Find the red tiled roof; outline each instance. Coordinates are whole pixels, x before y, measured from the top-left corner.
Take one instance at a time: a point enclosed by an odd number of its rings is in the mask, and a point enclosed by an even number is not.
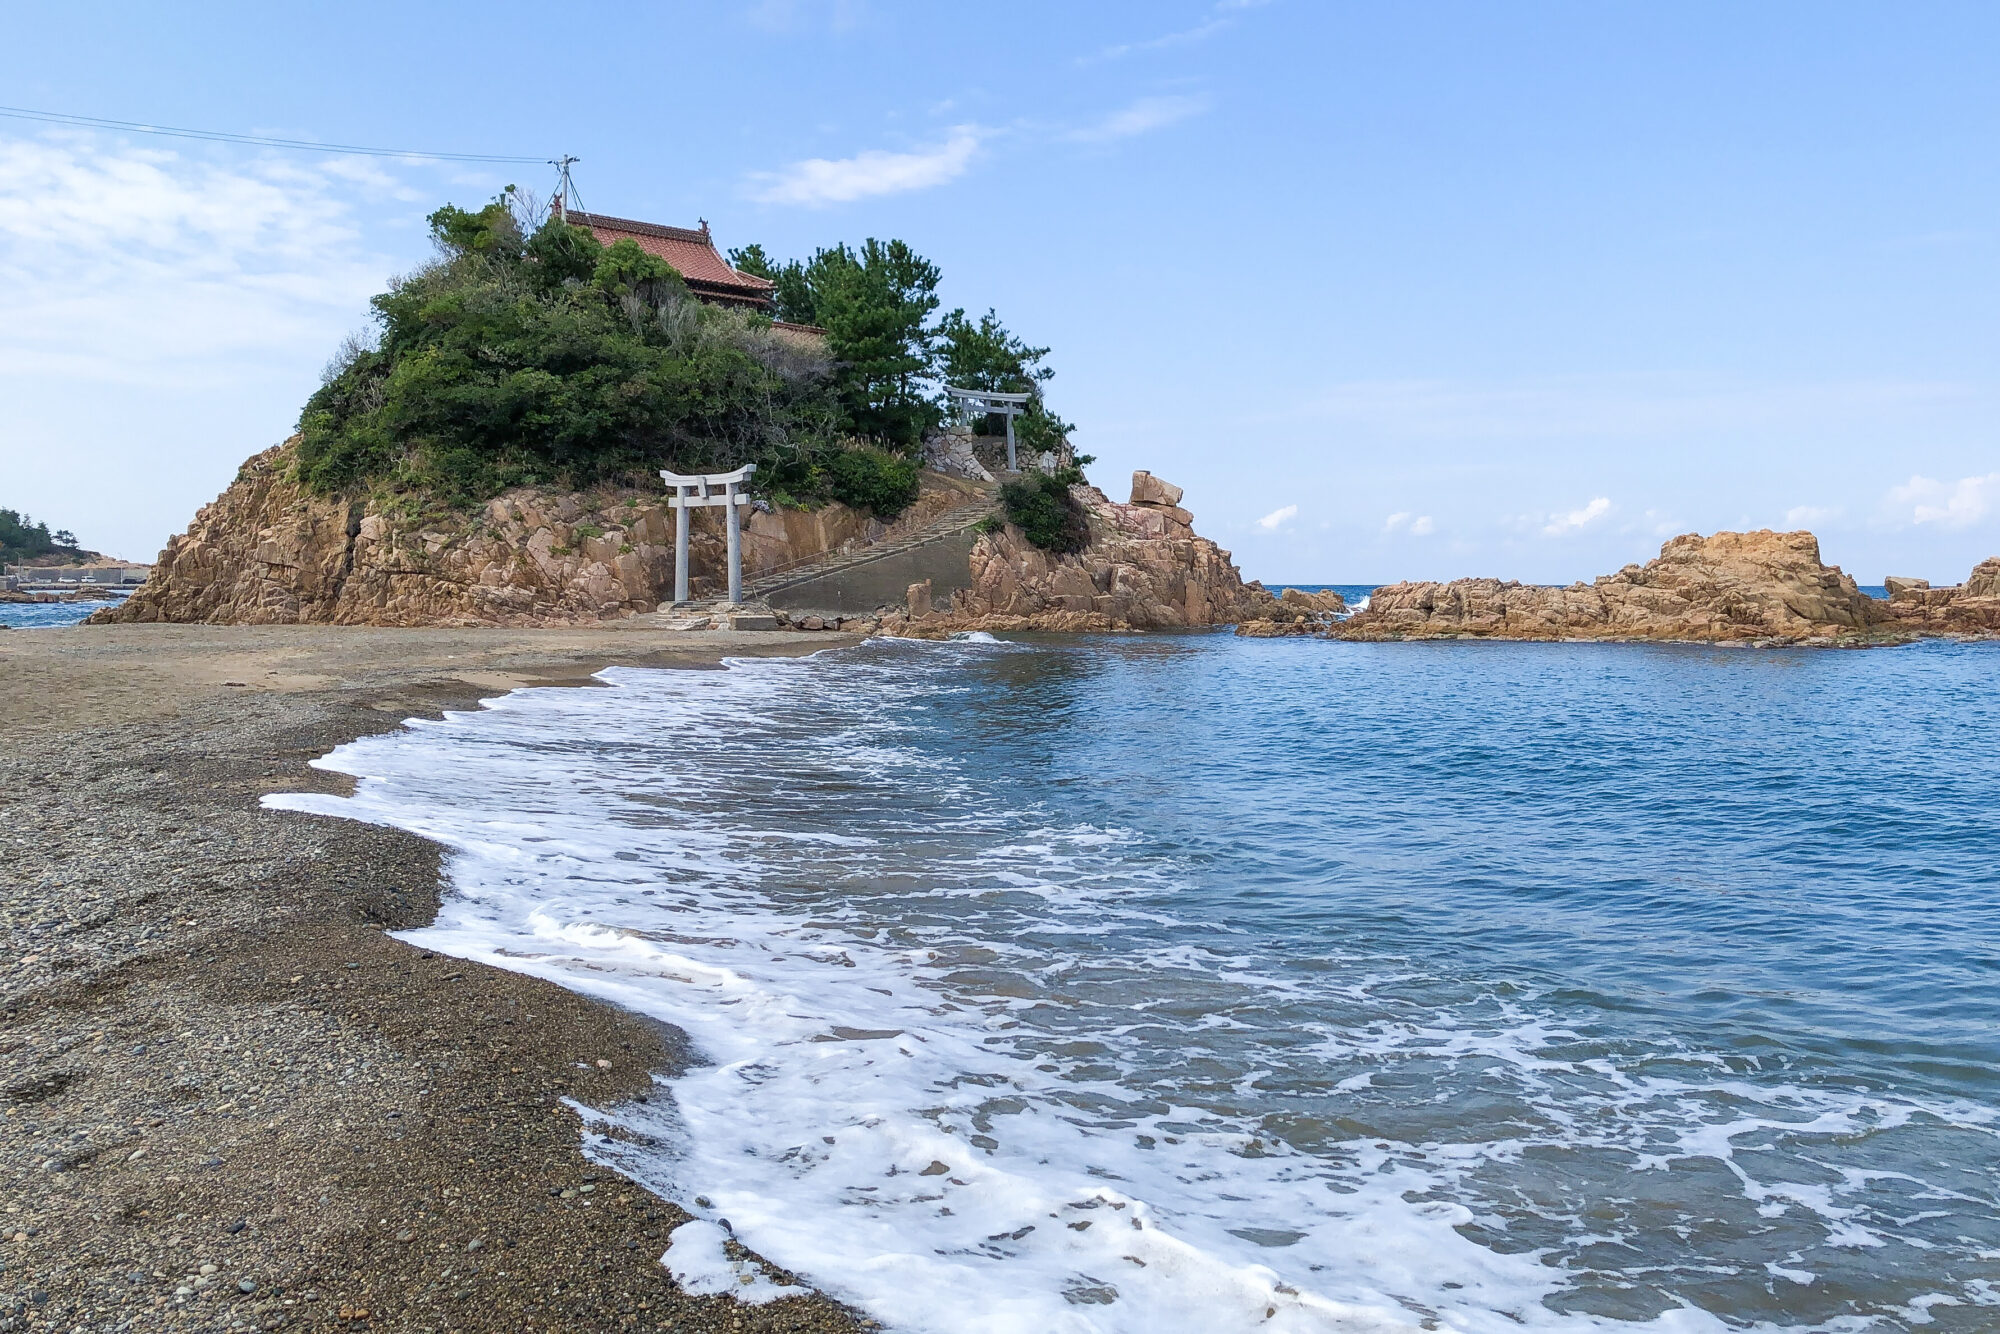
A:
[[[770,280],[733,269],[716,249],[706,227],[692,230],[570,210],[566,216],[571,223],[589,228],[601,243],[608,246],[622,239],[632,239],[641,250],[665,260],[683,277],[694,291],[730,297],[766,305],[775,286]]]

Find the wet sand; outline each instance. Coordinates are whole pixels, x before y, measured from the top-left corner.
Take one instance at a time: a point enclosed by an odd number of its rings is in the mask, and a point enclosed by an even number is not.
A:
[[[578,1118],[562,1099],[602,1108],[652,1092],[651,1075],[689,1059],[682,1034],[531,979],[417,951],[385,933],[431,920],[439,897],[439,850],[407,833],[258,807],[265,791],[347,789],[306,763],[342,741],[522,685],[580,683],[607,664],[707,668],[726,655],[805,652],[854,641],[835,634],[676,634],[621,628],[534,631],[133,625],[0,632],[0,1284],[0,1329],[851,1330],[870,1326],[818,1295],[756,1307],[680,1294],[656,1261],[683,1212],[581,1156]]]

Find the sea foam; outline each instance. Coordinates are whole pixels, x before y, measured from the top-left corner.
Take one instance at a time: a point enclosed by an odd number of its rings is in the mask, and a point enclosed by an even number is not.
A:
[[[1772,1283],[1812,1284],[1824,1248],[1876,1245],[1884,1216],[1870,1179],[1768,1180],[1771,1157],[1893,1135],[1916,1120],[1991,1139],[1985,1110],[1741,1077],[1739,1066],[1697,1050],[1626,1051],[1588,1043],[1545,1007],[1473,979],[1438,990],[1414,960],[1346,956],[1333,940],[1285,958],[1254,930],[1189,910],[1190,862],[1131,827],[1082,820],[978,764],[979,747],[931,745],[936,728],[965,725],[963,697],[1007,676],[1009,644],[873,645],[837,659],[736,661],[720,672],[608,670],[603,689],[533,690],[338,749],[319,764],[360,779],[353,796],[272,795],[269,806],[395,824],[445,845],[451,888],[434,926],[401,934],[412,944],[548,979],[685,1029],[703,1058],[650,1104],[591,1112],[590,1152],[694,1212],[662,1261],[688,1289],[770,1301],[786,1291],[721,1253],[722,1222],[755,1251],[900,1330],[989,1331],[1716,1329],[1742,1326],[1672,1298],[1609,1318],[1566,1296],[1591,1249],[1637,1245],[1643,1218],[1564,1195],[1716,1162],[1744,1216],[1775,1208],[1800,1243],[1770,1257]],[[1472,1097],[1506,1104],[1492,1124],[1469,1126],[1423,1109]],[[1494,1245],[1526,1209],[1540,1243]],[[1767,1313],[1746,1323],[1791,1328],[1780,1300]]]

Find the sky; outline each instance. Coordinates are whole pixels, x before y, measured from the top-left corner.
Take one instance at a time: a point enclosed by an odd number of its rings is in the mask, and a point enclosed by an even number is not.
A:
[[[1184,486],[1199,529],[1233,551],[1248,578],[1345,583],[1482,575],[1565,583],[1647,559],[1678,532],[1805,527],[1863,584],[1897,573],[1953,583],[2000,544],[2000,5],[1943,3],[1345,3],[1263,0],[948,5],[829,0],[720,4],[97,4],[11,7],[0,55],[0,105],[121,120],[420,152],[529,157],[523,166],[309,153],[0,119],[0,499],[121,557],[147,559],[255,453],[284,439],[342,337],[367,324],[369,296],[431,253],[424,217],[442,201],[476,205],[510,182],[546,194],[556,154],[576,154],[579,202],[595,211],[685,226],[707,218],[719,242],[799,257],[834,241],[900,236],[942,267],[945,308],[987,309],[1051,355],[1050,399],[1114,500],[1138,467]]]

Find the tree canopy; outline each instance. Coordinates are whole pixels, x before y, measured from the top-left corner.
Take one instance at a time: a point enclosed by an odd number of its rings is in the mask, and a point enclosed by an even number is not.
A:
[[[839,437],[841,425],[827,382],[832,366],[772,336],[766,320],[697,302],[670,266],[626,240],[605,248],[586,230],[552,218],[526,236],[503,198],[474,213],[447,205],[430,218],[440,257],[373,299],[379,338],[353,347],[307,404],[301,419],[300,476],[325,493],[369,481],[426,489],[453,500],[479,500],[513,484],[562,481],[579,485],[667,468],[715,472],[755,461],[768,484],[813,490],[816,459]]]
[[[321,494],[383,485],[471,503],[515,484],[639,480],[657,469],[720,471],[755,462],[759,486],[802,500],[854,491],[858,502],[879,513],[910,490],[885,458],[913,455],[942,416],[937,381],[1034,390],[1050,377],[1046,352],[1011,335],[991,310],[975,322],[958,309],[937,321],[939,269],[900,239],[835,245],[803,261],[778,262],[756,244],[729,253],[735,267],[773,280],[776,318],[825,329],[824,351],[771,328],[770,316],[699,302],[670,265],[626,238],[606,247],[583,227],[526,217],[511,189],[475,211],[446,204],[429,218],[438,256],[373,299],[374,330],[345,347],[300,416],[299,478]],[[1037,403],[1023,423],[1032,437],[1068,429]],[[864,459],[835,459],[859,444],[874,448]]]
[[[51,531],[48,525],[10,508],[0,508],[0,563],[22,563],[53,554],[75,557],[81,555],[76,538],[66,530]]]

